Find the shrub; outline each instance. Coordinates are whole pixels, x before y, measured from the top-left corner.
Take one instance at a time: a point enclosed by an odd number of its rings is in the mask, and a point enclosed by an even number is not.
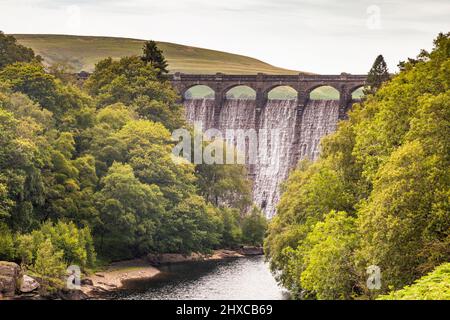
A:
[[[249,245],[262,245],[264,240],[265,233],[267,229],[267,221],[265,217],[261,214],[260,210],[254,207],[250,214],[245,216],[242,221],[242,229],[243,243]]]
[[[13,234],[12,233],[8,226],[2,223],[0,223],[0,260],[13,260],[15,255],[14,242]]]
[[[432,272],[416,281],[415,283],[400,290],[394,291],[389,294],[379,296],[377,300],[450,300],[450,263],[445,263],[438,267]]]
[[[73,222],[67,223],[60,221],[55,224],[50,222],[44,223],[39,230],[35,230],[29,234],[25,234],[17,236],[17,254],[25,265],[34,265],[38,257],[38,251],[42,244],[48,240],[57,251],[61,251],[63,255],[62,258],[67,265],[71,264],[75,264],[81,267],[92,266],[95,262],[95,253],[92,239],[89,228],[78,229]]]
[[[66,268],[63,258],[64,251],[55,249],[50,239],[46,239],[44,242],[40,243],[37,249],[35,262],[30,268],[31,274],[38,278],[41,285],[40,289],[42,294],[51,293],[58,289],[62,288],[63,284],[63,278]]]

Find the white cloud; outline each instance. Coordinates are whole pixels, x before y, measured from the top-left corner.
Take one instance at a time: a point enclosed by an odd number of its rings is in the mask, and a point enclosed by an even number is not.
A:
[[[450,30],[450,3],[446,0],[433,0],[425,2],[418,0],[339,0],[230,0],[221,2],[208,0],[98,0],[0,0],[0,29],[8,33],[46,33],[119,36],[161,40],[233,52],[255,57],[278,66],[321,73],[337,73],[344,71],[355,73],[365,73],[378,53],[384,54],[392,71],[399,61],[417,54],[421,48],[430,49],[433,39],[440,31],[445,32]],[[368,6],[380,7],[379,28],[367,28]]]

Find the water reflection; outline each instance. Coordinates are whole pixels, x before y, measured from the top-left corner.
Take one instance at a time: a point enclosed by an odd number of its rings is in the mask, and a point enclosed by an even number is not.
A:
[[[119,293],[113,298],[124,299],[141,299],[152,300],[159,299],[163,300],[172,299],[177,300],[188,299],[205,300],[209,299],[228,300],[236,299],[247,300],[282,300],[290,298],[288,293],[277,284],[262,256],[258,256],[224,261],[175,264],[161,267],[161,273],[152,279],[144,281],[128,281],[125,285],[125,289]]]

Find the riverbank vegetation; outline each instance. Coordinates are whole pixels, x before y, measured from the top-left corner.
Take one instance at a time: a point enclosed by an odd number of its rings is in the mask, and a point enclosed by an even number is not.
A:
[[[448,268],[440,265],[450,261],[450,81],[450,34],[440,34],[431,53],[422,51],[418,57],[400,64],[401,71],[374,93],[370,90],[363,101],[354,105],[348,120],[340,122],[337,132],[323,139],[321,159],[314,163],[303,161],[289,177],[279,204],[277,216],[271,221],[265,249],[278,280],[300,298],[333,299],[372,298],[380,294],[387,294],[392,290],[400,290],[385,297],[394,298],[448,298],[449,291]],[[381,287],[377,290],[368,290],[367,285],[367,267],[375,265],[381,268]],[[434,283],[438,277],[443,284]]]
[[[245,214],[250,207],[250,185],[244,166],[198,166],[188,163],[180,164],[172,161],[172,149],[171,130],[185,126],[184,114],[176,93],[162,75],[165,71],[155,68],[148,60],[137,56],[125,57],[117,61],[108,58],[99,62],[89,80],[81,87],[59,73],[49,73],[32,51],[15,43],[13,38],[0,34],[0,46],[7,45],[8,50],[1,52],[0,82],[0,259],[19,262],[51,288],[57,286],[68,265],[76,264],[83,268],[95,267],[97,257],[107,261],[138,257],[151,253],[175,253],[208,252],[213,249],[261,243],[266,224],[259,211],[255,211],[247,218]],[[209,176],[215,176],[216,189],[209,189]]]

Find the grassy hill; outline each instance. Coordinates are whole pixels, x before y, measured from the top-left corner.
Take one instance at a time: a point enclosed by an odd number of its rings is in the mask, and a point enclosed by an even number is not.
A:
[[[46,64],[62,62],[66,63],[73,67],[74,71],[92,71],[96,63],[100,60],[107,57],[119,58],[125,56],[141,54],[144,40],[108,37],[53,35],[31,35],[15,34],[19,43],[32,48],[35,52],[43,57]],[[296,74],[300,72],[276,67],[256,59],[244,56],[218,51],[164,42],[158,42],[159,46],[163,51],[169,63],[170,72],[213,74],[219,72],[231,74],[254,74],[260,72],[270,74]]]
[[[72,67],[74,72],[85,71],[91,72],[98,61],[107,57],[118,58],[125,56],[141,54],[144,40],[124,38],[88,36],[15,34],[16,39],[23,45],[31,48],[44,58],[44,63],[48,65],[56,63],[65,63]],[[256,59],[250,57],[218,51],[164,42],[158,42],[158,46],[162,49],[168,61],[170,73],[178,72],[202,74],[214,74],[218,72],[233,74],[255,74],[259,72],[270,74],[297,74],[301,71],[290,70],[276,67]],[[315,90],[311,96],[316,99],[338,99],[338,94],[332,88],[322,87]],[[280,88],[269,97],[275,99],[295,98],[297,94],[285,86]],[[210,93],[204,88],[194,87],[191,93],[193,97],[203,97]],[[234,92],[234,96],[252,96],[250,88],[241,87]]]

